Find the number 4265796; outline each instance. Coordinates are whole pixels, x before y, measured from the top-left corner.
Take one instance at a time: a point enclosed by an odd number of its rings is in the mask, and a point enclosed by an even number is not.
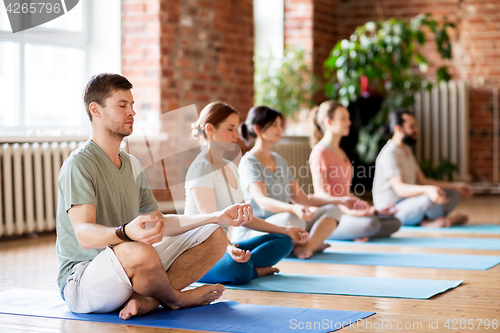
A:
[[[9,14],[13,13],[14,14],[25,14],[29,13],[33,14],[38,13],[48,13],[46,14],[55,13],[60,13],[62,9],[60,3],[53,4],[49,3],[29,3],[31,4],[25,3],[22,4],[18,3],[9,3],[6,10]]]
[[[499,325],[498,323],[498,319],[488,320],[490,319],[459,319],[461,320],[455,319],[449,319],[445,322],[444,327],[448,329],[481,329],[479,328],[488,329],[498,329]]]

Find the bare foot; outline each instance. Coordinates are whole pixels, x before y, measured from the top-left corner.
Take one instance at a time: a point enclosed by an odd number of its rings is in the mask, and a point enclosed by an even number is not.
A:
[[[160,302],[156,299],[151,297],[144,296],[134,293],[125,304],[123,308],[119,313],[119,317],[124,320],[127,320],[134,316],[138,315],[142,315],[155,309],[159,306]]]
[[[425,220],[420,223],[420,226],[425,227],[432,227],[436,228],[449,227],[451,224],[450,220],[446,217],[441,217],[434,220]]]
[[[298,258],[301,259],[305,259],[310,257],[313,255],[313,251],[305,246],[295,246],[293,250],[293,254]]]
[[[182,292],[183,301],[182,308],[186,308],[203,305],[207,305],[221,297],[225,289],[223,285],[220,284],[212,285],[207,284],[202,286]]]
[[[461,213],[457,213],[450,217],[449,218],[451,225],[462,225],[467,223],[469,218],[467,215]]]
[[[359,237],[361,238],[357,238],[353,241],[360,242],[367,242],[369,241],[369,237]]]
[[[257,272],[259,277],[262,276],[268,275],[272,275],[276,273],[279,273],[279,269],[274,267],[256,267],[258,268],[254,268]]]
[[[330,247],[331,245],[327,243],[322,243],[322,244],[318,246],[318,248],[313,252],[317,253],[315,252],[321,252]]]

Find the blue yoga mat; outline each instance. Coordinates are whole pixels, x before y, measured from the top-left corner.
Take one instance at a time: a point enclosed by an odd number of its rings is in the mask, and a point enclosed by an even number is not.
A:
[[[415,226],[404,226],[400,228],[400,231],[411,232],[430,232],[453,233],[464,233],[487,234],[500,234],[500,225],[496,224],[485,224],[483,225],[470,225],[454,226],[447,228],[435,228]]]
[[[378,238],[372,239],[368,242],[338,241],[340,240],[328,240],[329,243],[334,244],[345,244],[352,243],[358,245],[362,244],[369,245],[377,244],[384,245],[407,246],[418,247],[441,248],[466,249],[489,250],[500,250],[500,239],[488,238],[455,238],[457,237],[442,238],[406,237],[392,237],[388,238]]]
[[[500,256],[472,255],[440,254],[395,253],[391,252],[361,252],[355,251],[343,252],[334,252],[330,249],[322,253],[314,254],[311,258],[303,260],[293,257],[289,257],[283,260],[292,260],[310,262],[340,264],[362,265],[385,266],[413,267],[422,268],[457,269],[474,270],[486,270],[500,264]]]
[[[374,312],[365,312],[315,309],[241,304],[233,301],[223,301],[209,305],[175,311],[167,311],[159,308],[152,312],[142,316],[134,317],[126,321],[119,318],[117,312],[104,314],[78,314],[70,312],[57,292],[20,289],[0,292],[0,313],[19,315],[89,321],[120,324],[209,331],[220,332],[255,333],[270,332],[294,332],[310,323],[313,329],[307,329],[307,332],[328,332],[336,330],[374,314]],[[319,323],[315,327],[313,323]]]
[[[280,273],[275,275],[265,276],[254,279],[248,283],[243,285],[224,285],[229,289],[237,289],[267,291],[306,293],[363,296],[382,297],[408,298],[413,299],[428,299],[435,295],[456,287],[461,284],[464,280],[459,281],[437,280],[403,279],[367,277],[319,275],[309,275]]]

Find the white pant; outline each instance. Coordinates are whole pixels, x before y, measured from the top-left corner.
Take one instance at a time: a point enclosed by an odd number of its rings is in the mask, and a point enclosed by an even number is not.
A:
[[[129,299],[134,291],[131,283],[126,273],[111,247],[107,247],[92,260],[79,263],[73,269],[64,289],[64,297],[70,310],[77,313],[105,313],[117,310]],[[220,225],[209,224],[189,231],[177,236],[168,238],[154,245],[156,251],[162,263],[163,268],[167,271],[172,264],[183,252],[204,242]]]

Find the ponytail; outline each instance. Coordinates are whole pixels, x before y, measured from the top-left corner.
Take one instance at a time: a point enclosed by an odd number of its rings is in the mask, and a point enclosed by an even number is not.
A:
[[[254,139],[258,137],[254,130],[254,125],[257,125],[260,130],[264,131],[273,124],[274,121],[279,117],[283,121],[284,119],[282,114],[278,111],[272,108],[265,106],[253,106],[249,111],[247,116],[246,121],[239,126],[239,132],[241,137],[246,144],[253,143]]]
[[[192,133],[191,133],[193,137],[198,138],[202,137],[205,138],[205,134],[199,123],[199,121],[196,122],[191,124]]]
[[[241,137],[247,146],[256,138],[256,135],[253,130],[253,126],[251,127],[244,122],[242,123],[241,123],[238,129]]]
[[[326,118],[333,119],[335,111],[340,107],[344,107],[341,103],[336,101],[325,101],[319,105],[319,107],[312,108],[310,117],[313,130],[310,140],[311,146],[315,145],[323,138],[325,130],[324,129],[324,122]]]
[[[317,120],[317,118],[319,107],[317,106],[311,110],[310,115],[310,120],[312,128],[312,133],[310,137],[310,143],[311,147],[313,147],[323,138],[324,134],[323,130]]]
[[[220,124],[232,114],[235,114],[239,116],[239,113],[230,106],[223,102],[217,101],[209,104],[201,111],[198,119],[195,123],[191,124],[192,136],[196,138],[202,138],[207,139],[207,137],[204,129],[205,129],[206,124],[212,124],[216,128],[218,128]]]

